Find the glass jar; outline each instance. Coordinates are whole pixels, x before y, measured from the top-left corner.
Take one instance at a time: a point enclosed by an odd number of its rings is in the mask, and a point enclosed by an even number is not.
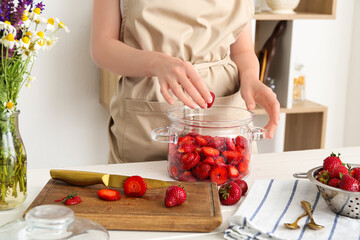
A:
[[[293,101],[296,102],[300,102],[305,100],[305,76],[303,71],[303,67],[305,67],[301,64],[295,64],[294,78],[293,89]]]
[[[0,239],[15,240],[84,240],[105,240],[109,239],[109,235],[106,229],[99,224],[88,219],[74,216],[74,211],[67,207],[56,205],[43,205],[32,208],[26,215],[24,219],[16,220],[0,227]]]
[[[0,210],[6,210],[15,208],[25,201],[27,190],[27,173],[26,169],[27,163],[27,158],[24,145],[22,141],[18,127],[18,119],[19,111],[15,112],[9,113],[0,113],[0,186]]]
[[[233,180],[245,178],[249,173],[252,141],[261,140],[265,138],[265,129],[256,127],[250,127],[255,114],[242,108],[217,105],[210,108],[204,109],[199,108],[193,109],[181,106],[171,108],[166,112],[168,117],[172,122],[171,126],[157,128],[152,131],[152,139],[159,142],[168,143],[168,171],[171,177],[177,180],[184,181],[210,181],[215,182],[219,185]]]

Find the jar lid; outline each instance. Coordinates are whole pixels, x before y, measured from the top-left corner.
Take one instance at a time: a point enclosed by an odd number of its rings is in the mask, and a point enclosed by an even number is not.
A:
[[[74,213],[71,209],[64,206],[54,205],[41,205],[31,209],[26,215],[25,219],[28,224],[34,226],[46,228],[63,228],[68,227],[68,225],[74,221]]]
[[[253,119],[255,115],[253,112],[247,110],[242,108],[229,106],[219,105],[215,105],[210,108],[204,109],[199,107],[192,109],[186,106],[179,106],[173,107],[167,110],[166,113],[169,119],[175,122],[181,123],[197,127],[214,127],[218,128],[237,127],[249,124]]]

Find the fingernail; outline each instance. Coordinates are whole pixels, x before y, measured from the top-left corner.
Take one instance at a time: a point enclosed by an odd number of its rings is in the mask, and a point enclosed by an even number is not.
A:
[[[207,104],[205,104],[207,103],[203,104],[200,106],[204,109],[207,108]]]
[[[211,96],[206,99],[207,103],[212,103],[213,99]]]

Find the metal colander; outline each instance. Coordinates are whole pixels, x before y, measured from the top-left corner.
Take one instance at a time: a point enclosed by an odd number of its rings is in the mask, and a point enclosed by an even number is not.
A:
[[[360,219],[360,192],[353,192],[347,191],[337,188],[326,185],[316,180],[315,176],[321,171],[323,170],[322,166],[311,169],[306,173],[296,173],[292,175],[296,178],[308,178],[312,183],[316,184],[317,187],[320,193],[327,204],[335,213],[345,216],[353,218]],[[350,164],[353,168],[360,167],[360,164]]]

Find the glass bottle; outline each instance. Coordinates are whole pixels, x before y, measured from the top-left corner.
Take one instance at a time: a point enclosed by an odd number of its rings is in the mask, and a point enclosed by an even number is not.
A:
[[[304,66],[302,64],[297,63],[296,65],[295,63],[294,81],[293,90],[293,101],[296,102],[300,102],[305,100],[305,77],[303,71]]]
[[[33,208],[26,214],[25,219],[16,220],[0,227],[0,239],[15,240],[92,240],[108,240],[109,236],[108,232],[104,227],[97,223],[88,219],[74,216],[74,211],[67,207],[56,205],[42,205]]]
[[[8,113],[0,113],[0,210],[6,210],[15,208],[25,201],[27,190],[27,157],[24,145],[21,138],[18,126],[18,119],[19,111]]]

